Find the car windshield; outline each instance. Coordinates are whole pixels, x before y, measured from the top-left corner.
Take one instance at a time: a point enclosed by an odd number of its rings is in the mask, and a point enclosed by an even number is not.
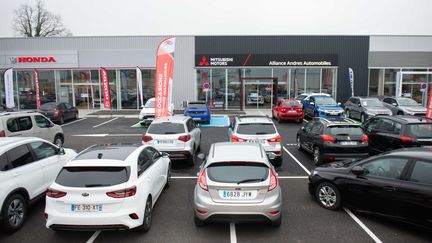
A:
[[[124,183],[128,181],[130,174],[130,167],[64,167],[60,172],[57,177],[55,182],[60,185],[70,187],[107,187],[116,185]]]
[[[155,103],[154,100],[148,100],[145,105],[144,107],[147,108],[154,108],[155,107]]]
[[[41,104],[40,110],[47,111],[51,110],[55,110],[57,108],[57,104],[55,103],[46,103],[42,105]]]
[[[362,129],[358,126],[349,126],[343,125],[345,126],[333,126],[329,127],[327,133],[328,135],[337,136],[359,136],[363,135]]]
[[[249,96],[254,97],[258,96],[258,93],[250,93]]]
[[[415,100],[407,98],[399,98],[398,101],[399,105],[402,106],[418,106],[418,104]]]
[[[181,123],[177,123],[165,122],[163,123],[152,123],[149,128],[147,132],[151,134],[174,134],[185,133],[185,128],[183,124]]]
[[[361,102],[362,106],[367,107],[381,107],[383,106],[382,102],[381,102],[377,99],[362,99]]]
[[[269,169],[266,165],[262,163],[250,162],[222,162],[211,164],[207,169],[207,174],[210,180],[215,182],[230,183],[252,183],[257,182],[264,181],[268,178]]]
[[[417,138],[432,138],[432,123],[421,123],[419,124],[408,124],[407,127],[407,131],[410,136],[413,136]]]
[[[329,97],[315,97],[315,103],[320,106],[336,106],[337,104],[335,100],[333,98]]]
[[[269,123],[246,123],[244,124],[239,124],[239,125],[237,129],[237,133],[242,134],[254,135],[267,134],[272,134],[276,133],[276,131],[273,124]]]
[[[206,108],[206,104],[204,103],[189,103],[188,106],[188,108]]]
[[[308,95],[300,95],[294,98],[297,100],[301,101]]]
[[[284,102],[283,106],[286,107],[293,107],[300,106],[300,103],[296,101],[286,101],[288,102]]]

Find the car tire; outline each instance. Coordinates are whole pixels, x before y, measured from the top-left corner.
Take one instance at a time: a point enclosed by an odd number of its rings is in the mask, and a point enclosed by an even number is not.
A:
[[[205,225],[205,222],[199,219],[195,216],[194,217],[194,222],[197,227],[201,227]]]
[[[350,111],[348,109],[345,111],[346,115],[347,118],[351,118],[350,113]]]
[[[272,164],[276,167],[281,167],[283,162],[283,157],[282,155],[277,157],[276,157],[273,162]]]
[[[171,172],[170,167],[171,167],[169,163],[168,165],[167,176],[166,182],[164,188],[166,189],[170,187]]]
[[[59,123],[60,125],[64,124],[64,116],[62,116],[64,115],[60,116],[59,121]]]
[[[190,154],[189,156],[188,154],[186,161],[187,159],[187,164],[191,166],[194,166],[195,162],[195,154]]]
[[[280,215],[280,217],[276,220],[271,222],[271,225],[276,228],[280,227],[282,222],[282,215]]]
[[[20,229],[24,225],[27,215],[27,202],[24,197],[20,194],[13,194],[6,199],[2,211],[2,230],[10,233],[14,232]],[[10,221],[13,220],[13,222]]]
[[[314,164],[317,166],[323,163],[323,159],[321,158],[321,154],[320,150],[318,146],[315,146],[313,150],[313,154]]]
[[[363,112],[360,117],[360,120],[363,124],[366,120],[366,118]]]
[[[148,196],[145,206],[144,214],[143,219],[143,224],[137,228],[138,230],[143,232],[147,232],[150,230],[152,221],[152,213],[153,211],[152,200],[150,196]]]
[[[315,197],[321,207],[331,210],[337,210],[341,205],[341,195],[338,189],[331,183],[327,182],[323,182],[318,185],[315,190]]]
[[[301,140],[299,136],[297,136],[297,141],[296,139],[297,143],[297,149],[300,151],[304,150],[303,149],[301,145]]]
[[[64,143],[64,140],[62,136],[60,135],[56,135],[54,139],[54,142],[53,143],[59,147],[62,147]]]
[[[74,120],[77,120],[78,118],[78,112],[76,112],[74,118]]]

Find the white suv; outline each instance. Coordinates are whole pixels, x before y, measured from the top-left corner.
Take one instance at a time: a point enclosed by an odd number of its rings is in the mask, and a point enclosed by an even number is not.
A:
[[[200,150],[201,134],[201,130],[198,128],[190,117],[175,115],[176,116],[161,117],[153,121],[146,132],[146,133],[142,138],[142,143],[154,146],[154,147],[160,151],[167,152],[172,159],[186,159],[190,165],[194,165],[195,156],[196,152]]]
[[[52,142],[58,146],[62,146],[64,142],[64,135],[61,126],[55,124],[46,117],[38,112],[30,111],[23,111],[21,112],[6,112],[0,113],[0,137],[38,137]]]
[[[0,141],[0,189],[0,217],[2,225],[1,229],[11,232],[18,230],[24,223],[27,216],[27,206],[32,202],[44,195],[50,184],[54,181],[55,177],[65,163],[77,154],[73,150],[60,148],[40,138],[17,138],[2,138]]]

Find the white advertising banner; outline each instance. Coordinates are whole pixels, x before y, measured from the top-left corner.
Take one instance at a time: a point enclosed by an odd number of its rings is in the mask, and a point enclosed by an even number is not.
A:
[[[351,96],[354,96],[354,73],[352,68],[349,68],[349,79],[351,90]]]
[[[15,107],[14,98],[13,76],[13,69],[11,68],[7,70],[6,70],[4,74],[5,87],[5,91],[6,107],[9,108],[13,108]]]
[[[143,96],[142,79],[142,73],[140,69],[138,68],[140,67],[136,67],[136,76],[137,80],[138,94],[140,98],[140,107],[143,106],[144,106],[143,100]]]

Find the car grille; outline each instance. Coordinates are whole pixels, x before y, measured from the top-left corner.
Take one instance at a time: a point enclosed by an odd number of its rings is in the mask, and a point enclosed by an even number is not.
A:
[[[189,111],[188,114],[204,114],[207,112],[203,111]]]
[[[143,117],[144,119],[149,118],[153,118],[156,116],[154,115],[144,115]]]

